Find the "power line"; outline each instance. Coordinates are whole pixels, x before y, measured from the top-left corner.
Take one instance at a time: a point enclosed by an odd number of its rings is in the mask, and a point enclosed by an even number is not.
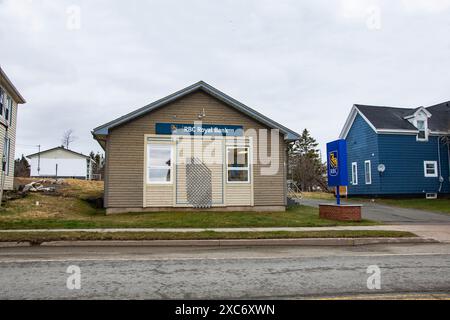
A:
[[[16,146],[18,146],[24,148],[37,148],[40,146],[38,145],[33,145],[17,144],[16,142]]]

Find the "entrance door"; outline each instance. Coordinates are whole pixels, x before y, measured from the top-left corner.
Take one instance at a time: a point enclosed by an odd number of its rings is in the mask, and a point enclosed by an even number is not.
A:
[[[176,138],[176,156],[175,163],[176,169],[175,176],[175,206],[181,206],[199,208],[208,208],[214,206],[219,206],[224,204],[224,139],[221,137],[204,137],[181,136]]]

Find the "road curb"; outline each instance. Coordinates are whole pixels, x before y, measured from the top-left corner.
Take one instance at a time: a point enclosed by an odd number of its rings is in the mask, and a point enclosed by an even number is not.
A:
[[[4,248],[19,247],[30,247],[31,245],[31,243],[27,241],[28,242],[0,242],[0,248]]]
[[[247,239],[225,240],[159,240],[137,241],[64,241],[44,242],[39,245],[43,247],[221,247],[244,246],[356,246],[374,244],[393,244],[428,243],[438,243],[438,241],[431,239],[418,238],[315,238],[293,239]]]
[[[376,244],[403,244],[426,243],[439,243],[439,241],[417,237],[409,237],[407,238],[314,238],[292,239],[241,239],[219,240],[152,240],[136,241],[132,240],[126,241],[111,241],[107,240],[91,241],[58,241],[44,242],[40,244],[35,244],[35,246],[48,247],[222,247],[251,246],[356,246]],[[0,248],[30,247],[34,245],[29,242],[0,242]]]

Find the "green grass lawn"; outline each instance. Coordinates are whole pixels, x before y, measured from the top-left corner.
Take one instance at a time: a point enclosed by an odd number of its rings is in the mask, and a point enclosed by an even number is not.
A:
[[[450,214],[450,199],[436,199],[432,200],[422,199],[376,199],[375,202],[378,203],[393,206],[405,208],[419,209],[420,210],[436,212]]]
[[[335,201],[336,198],[335,198],[334,194],[330,193],[322,192],[302,192],[303,197],[307,199],[311,199],[326,200],[331,200]]]
[[[370,221],[354,222],[342,222],[320,219],[318,209],[305,206],[292,207],[285,212],[204,212],[200,211],[190,212],[169,212],[111,215],[107,216],[103,210],[93,208],[84,200],[68,196],[51,196],[39,194],[32,194],[25,198],[9,202],[5,210],[0,212],[0,229],[31,229],[64,228],[74,229],[79,228],[224,228],[247,227],[313,227],[330,226],[373,225],[378,224]]]
[[[450,199],[442,199],[428,200],[423,198],[403,199],[389,199],[377,198],[374,202],[380,204],[405,208],[417,209],[427,211],[443,213],[450,214]],[[309,199],[331,200],[335,200],[334,195],[330,193],[316,192],[305,192],[303,194],[304,198]],[[352,198],[348,199],[343,199],[343,201],[356,202],[362,203],[372,201],[371,199],[365,198]]]
[[[27,241],[36,244],[52,241],[63,241],[114,240],[135,240],[139,241],[146,240],[201,240],[224,239],[279,239],[322,238],[375,238],[394,237],[398,238],[407,237],[415,237],[417,236],[409,232],[395,231],[372,231],[340,231],[289,232],[282,231],[280,232],[217,232],[210,231],[200,232],[122,232],[114,233],[82,232],[41,232],[37,233],[31,232],[26,232],[0,233],[0,242],[23,242]]]

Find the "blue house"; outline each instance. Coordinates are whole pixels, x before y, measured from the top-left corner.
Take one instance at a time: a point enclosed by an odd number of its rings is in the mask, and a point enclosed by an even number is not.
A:
[[[347,140],[349,183],[348,192],[349,196],[422,196],[434,197],[438,195],[450,194],[450,151],[448,142],[450,135],[450,101],[429,107],[409,108],[400,108],[360,105],[354,105],[339,138]]]

